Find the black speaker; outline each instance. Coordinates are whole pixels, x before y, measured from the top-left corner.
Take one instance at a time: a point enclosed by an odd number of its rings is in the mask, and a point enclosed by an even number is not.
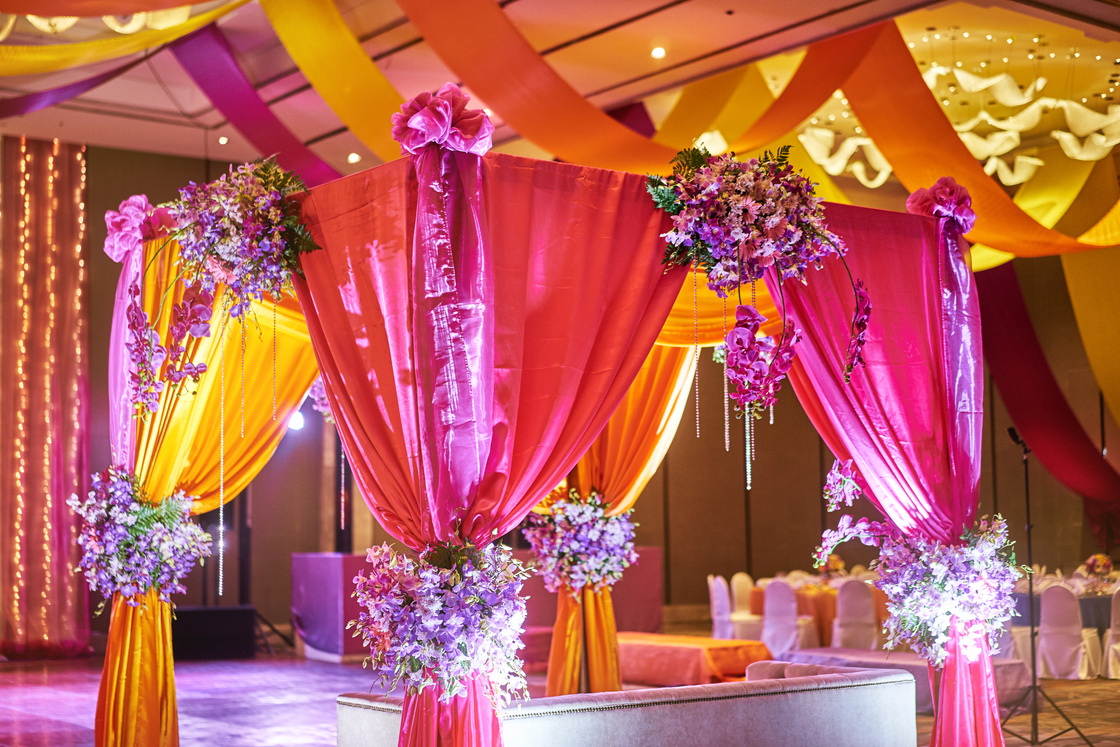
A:
[[[255,608],[250,605],[223,607],[176,607],[172,624],[173,657],[177,660],[194,660],[252,658],[255,652]]]

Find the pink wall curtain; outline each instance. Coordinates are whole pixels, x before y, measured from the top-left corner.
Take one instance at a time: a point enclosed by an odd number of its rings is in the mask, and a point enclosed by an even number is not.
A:
[[[787,312],[805,332],[790,378],[800,400],[829,447],[841,459],[853,458],[867,485],[869,498],[905,534],[920,534],[947,543],[957,542],[963,529],[971,527],[978,501],[982,419],[982,359],[979,310],[975,285],[962,253],[967,249],[954,216],[937,219],[828,204],[826,212],[830,228],[843,238],[850,248],[847,260],[853,275],[866,281],[873,304],[864,354],[867,366],[856,370],[849,385],[842,377],[854,298],[842,263],[832,262],[810,276],[808,285],[784,284]],[[979,662],[968,662],[953,644],[943,673],[933,745],[1003,745],[986,642]],[[777,287],[768,276],[767,285],[776,298]]]
[[[664,216],[651,205],[642,176],[494,154],[483,157],[440,150],[433,144],[415,156],[312,189],[303,201],[303,216],[323,250],[302,256],[305,281],[297,280],[297,290],[339,430],[362,495],[383,527],[413,549],[439,540],[485,544],[514,527],[569,472],[606,423],[651,348],[682,283],[684,271],[664,272],[661,261]],[[435,687],[406,700],[401,745],[500,744],[497,720],[480,686],[465,697],[440,705]]]
[[[85,164],[82,146],[4,137],[0,154],[3,232],[0,244],[0,403],[0,654],[11,657],[69,656],[88,650],[89,632],[85,578],[75,572],[81,555],[75,543],[80,521],[65,503],[72,493],[83,495],[88,490],[89,436],[86,309],[87,281],[82,260],[86,252],[84,228]]]
[[[1045,468],[1065,486],[1081,496],[1095,536],[1102,549],[1106,551],[1120,540],[1120,474],[1106,461],[1073,412],[1054,377],[1037,337],[1021,292],[1013,264],[1007,264],[977,274],[976,279],[984,321],[983,336],[985,354],[992,377],[1014,423]]]

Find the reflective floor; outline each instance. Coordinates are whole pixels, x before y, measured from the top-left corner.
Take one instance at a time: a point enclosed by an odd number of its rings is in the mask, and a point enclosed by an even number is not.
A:
[[[335,744],[335,697],[342,692],[370,691],[372,678],[359,664],[330,664],[298,658],[288,653],[235,661],[177,662],[175,667],[179,714],[180,742],[184,747],[202,746],[231,747],[324,747]],[[0,663],[0,747],[92,747],[94,716],[101,661],[92,658],[74,661]],[[1046,690],[1098,747],[1120,747],[1120,681],[1097,680],[1088,682],[1044,681]],[[1045,738],[1061,728],[1059,717],[1047,706],[1040,719],[1040,737]],[[918,717],[918,744],[928,744],[933,718]],[[543,696],[544,675],[530,675],[530,694],[536,697]],[[1026,715],[1014,718],[1012,728],[1022,734],[1030,735],[1030,716]],[[1085,744],[1072,732],[1048,744],[1064,746]],[[1009,747],[1023,742],[1007,736]]]

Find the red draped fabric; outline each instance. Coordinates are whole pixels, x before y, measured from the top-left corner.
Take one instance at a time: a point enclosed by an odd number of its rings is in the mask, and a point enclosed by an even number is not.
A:
[[[651,205],[642,176],[496,154],[481,157],[429,147],[414,156],[312,189],[302,199],[302,214],[321,250],[301,256],[305,278],[295,284],[343,443],[365,502],[385,529],[412,549],[439,541],[486,543],[513,528],[570,471],[606,423],[648,354],[683,282],[684,270],[665,273],[661,261],[666,218]],[[436,687],[406,698],[401,745],[498,744],[500,731],[482,687],[473,687],[468,695],[440,705]]]
[[[1082,497],[1096,538],[1106,551],[1120,539],[1120,474],[1105,460],[1074,414],[1053,375],[1036,335],[1012,264],[1006,264],[975,275],[983,318],[983,343],[988,367],[1013,422],[1044,467],[1065,486]]]
[[[786,312],[805,332],[790,378],[800,400],[830,449],[841,459],[853,458],[869,489],[868,497],[905,534],[919,534],[946,543],[958,542],[963,529],[971,528],[977,506],[982,424],[982,361],[979,311],[974,282],[962,253],[965,246],[954,222],[829,204],[825,212],[830,228],[844,239],[851,250],[846,259],[853,275],[866,281],[873,304],[864,356],[867,366],[855,370],[850,383],[844,383],[843,372],[854,301],[848,275],[840,261],[830,261],[805,284],[785,283]],[[1002,745],[990,660],[985,650],[975,662],[958,653],[955,630],[940,689],[933,745]],[[767,277],[772,296],[778,291]]]

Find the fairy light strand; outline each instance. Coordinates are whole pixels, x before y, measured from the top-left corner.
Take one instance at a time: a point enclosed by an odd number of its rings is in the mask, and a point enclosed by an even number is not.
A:
[[[700,352],[698,328],[698,296],[697,273],[692,271],[693,289],[694,335],[693,357],[694,375],[694,405],[696,421],[696,437],[700,439],[700,402],[699,379],[699,362]]]

